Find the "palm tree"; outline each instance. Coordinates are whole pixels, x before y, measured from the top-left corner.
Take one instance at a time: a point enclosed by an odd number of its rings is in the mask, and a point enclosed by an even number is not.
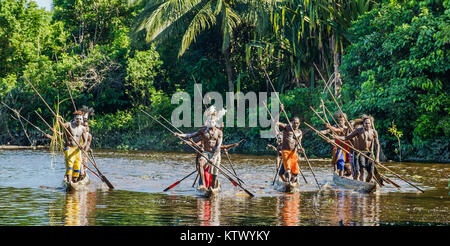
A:
[[[304,81],[312,81],[311,77],[314,72],[316,63],[326,80],[331,72],[333,78],[332,83],[335,83],[335,94],[339,95],[340,88],[342,85],[339,68],[344,47],[349,43],[347,30],[350,26],[352,21],[357,19],[358,16],[366,12],[375,4],[373,0],[288,0],[278,4],[272,18],[272,22],[274,31],[281,43],[281,48],[286,58],[286,62],[291,63],[291,71],[287,72],[293,75],[293,80],[299,86],[299,80]]]
[[[243,24],[249,24],[254,26],[258,26],[255,30],[262,30],[262,26],[270,20],[268,19],[269,10],[277,0],[171,0],[141,0],[147,3],[142,13],[137,25],[136,32],[146,29],[146,41],[150,42],[158,39],[163,40],[169,38],[174,34],[183,33],[180,49],[178,53],[179,57],[183,55],[192,43],[201,32],[210,29],[215,26],[220,27],[222,40],[221,51],[223,55],[225,63],[225,69],[227,74],[229,91],[234,92],[233,79],[233,71],[230,59],[230,45],[233,39],[233,34],[236,29]]]

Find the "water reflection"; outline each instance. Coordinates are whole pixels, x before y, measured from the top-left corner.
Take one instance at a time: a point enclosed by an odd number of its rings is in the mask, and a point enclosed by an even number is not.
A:
[[[182,225],[199,225],[204,226],[227,225],[268,225],[291,226],[318,225],[346,226],[357,225],[428,224],[432,223],[449,225],[450,201],[448,194],[448,178],[450,174],[450,166],[442,164],[411,163],[405,164],[390,163],[389,167],[416,182],[423,182],[423,186],[430,187],[424,194],[418,194],[406,184],[398,182],[403,188],[399,191],[392,187],[382,187],[380,192],[372,194],[364,194],[336,187],[330,187],[319,192],[314,184],[301,186],[301,193],[293,194],[286,194],[275,191],[271,185],[273,177],[273,160],[265,157],[249,156],[236,156],[235,167],[244,181],[248,184],[247,188],[257,196],[250,199],[245,193],[235,188],[226,179],[220,196],[208,199],[198,197],[192,185],[192,180],[186,180],[166,194],[162,190],[185,175],[186,170],[192,168],[192,154],[156,154],[152,156],[142,153],[135,157],[131,154],[123,156],[113,152],[107,152],[97,157],[103,172],[117,189],[111,190],[103,190],[101,181],[94,179],[90,187],[91,191],[67,193],[55,187],[59,187],[65,168],[63,161],[53,170],[48,169],[49,154],[45,152],[26,152],[14,151],[2,153],[0,160],[0,225]],[[313,163],[319,182],[323,183],[331,179],[328,164]],[[311,180],[314,178],[307,173],[306,179]],[[421,176],[415,176],[418,172]]]
[[[296,193],[292,194],[285,194],[287,195],[277,197],[277,204],[276,217],[280,218],[280,214],[281,216],[281,225],[288,226],[296,226],[300,225],[300,193]]]
[[[203,226],[219,226],[220,224],[220,215],[221,217],[220,208],[220,198],[218,197],[211,197],[210,199],[204,198],[199,198],[197,201],[197,217],[200,225]]]
[[[95,225],[95,221],[93,221],[90,224],[88,220],[90,217],[94,217],[93,214],[95,210],[96,204],[96,192],[79,191],[77,192],[71,192],[66,194],[66,199],[64,205],[64,221],[66,226],[76,226]]]
[[[379,225],[380,219],[380,193],[366,194],[345,190],[334,190],[328,202],[333,205],[329,208],[332,212],[330,218],[331,225],[341,225],[339,226],[357,225],[372,226]]]

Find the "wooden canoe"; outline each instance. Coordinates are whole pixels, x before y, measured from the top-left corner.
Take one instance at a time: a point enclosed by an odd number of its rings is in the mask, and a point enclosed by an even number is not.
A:
[[[290,193],[295,193],[299,191],[299,187],[300,185],[298,181],[296,182],[284,182],[280,180],[276,180],[278,181],[275,184],[275,189],[281,192]]]
[[[356,180],[350,178],[338,176],[335,172],[333,175],[333,181],[335,185],[340,186],[346,188],[353,189],[362,192],[369,193],[373,192],[377,189],[378,185],[374,182],[367,182]]]
[[[197,189],[201,196],[207,197],[211,197],[219,194],[221,190],[221,186],[219,181],[219,184],[217,188],[214,188],[210,187],[207,189]]]
[[[75,191],[86,190],[88,186],[90,183],[90,179],[88,174],[86,174],[84,178],[81,180],[75,183],[70,183],[66,181],[63,181],[63,185],[66,191]]]

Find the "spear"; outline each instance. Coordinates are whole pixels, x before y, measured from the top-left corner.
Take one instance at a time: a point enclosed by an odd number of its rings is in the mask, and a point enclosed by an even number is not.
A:
[[[339,105],[339,104],[335,98],[333,94],[326,83],[326,82],[316,65],[313,62],[313,64],[321,77],[325,84],[325,86],[328,90],[330,94],[331,95],[333,100],[337,106],[341,114],[344,115],[344,114],[340,106]],[[344,118],[352,131],[353,131],[353,128],[351,124],[349,123],[347,118],[345,116]]]

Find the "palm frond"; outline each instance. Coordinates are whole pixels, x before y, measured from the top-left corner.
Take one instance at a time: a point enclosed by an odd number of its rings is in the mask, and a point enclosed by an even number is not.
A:
[[[147,32],[146,39],[148,43],[153,40],[160,34],[165,30],[172,25],[178,20],[191,11],[194,7],[203,2],[200,0],[166,0],[158,5],[145,20],[141,23],[137,29],[139,31],[145,28]],[[153,3],[152,8],[156,7]]]
[[[216,24],[216,16],[214,13],[213,0],[209,0],[195,15],[191,21],[184,35],[183,35],[181,47],[178,56],[182,56],[189,47],[192,42],[194,42],[197,35],[204,30],[209,29]]]

